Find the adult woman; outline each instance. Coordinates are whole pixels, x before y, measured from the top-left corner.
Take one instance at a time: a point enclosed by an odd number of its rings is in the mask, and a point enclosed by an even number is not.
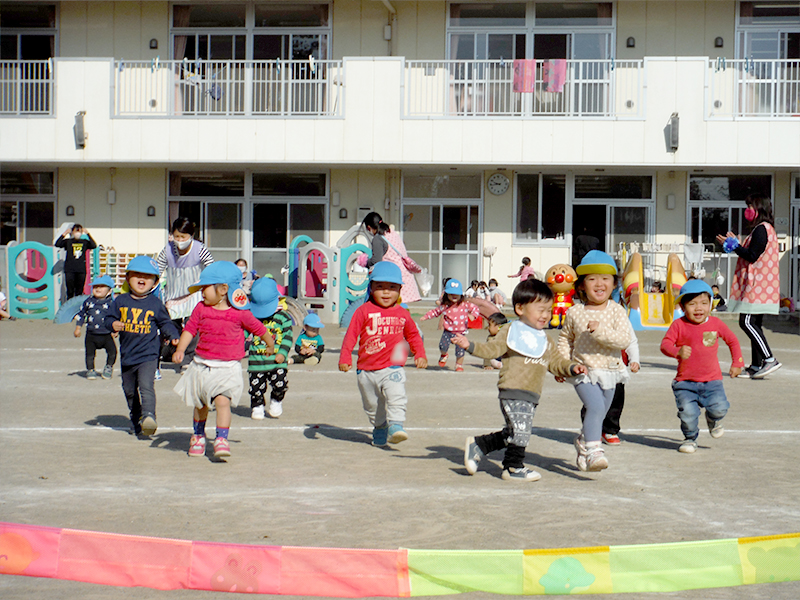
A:
[[[366,262],[366,266],[371,269],[377,263],[383,260],[392,262],[400,267],[402,275],[403,284],[400,295],[402,302],[407,303],[419,301],[420,297],[415,278],[404,264],[403,257],[407,257],[407,251],[399,234],[390,230],[389,226],[384,223],[380,215],[375,212],[369,212],[361,223],[373,237],[371,243],[372,255]]]
[[[764,314],[778,314],[780,297],[778,245],[771,202],[767,196],[753,194],[746,199],[747,208],[744,212],[744,219],[751,223],[751,232],[740,246],[737,236],[731,232],[717,236],[717,242],[724,245],[726,252],[736,252],[738,259],[731,285],[728,311],[740,313],[739,324],[751,341],[752,363],[740,376],[755,379],[761,379],[783,366],[774,357],[763,332],[762,321]]]

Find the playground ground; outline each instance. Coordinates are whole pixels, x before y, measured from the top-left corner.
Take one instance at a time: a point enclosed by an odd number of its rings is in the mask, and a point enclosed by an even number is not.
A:
[[[464,437],[498,429],[502,423],[496,400],[496,373],[482,371],[478,360],[467,356],[465,373],[436,368],[438,333],[433,322],[422,324],[432,365],[427,371],[408,370],[408,441],[388,450],[372,448],[353,373],[339,373],[335,364],[343,332],[329,326],[323,332],[328,351],[317,367],[292,367],[283,417],[258,422],[250,420],[247,398],[235,412],[230,436],[233,455],[226,464],[186,457],[192,415],[171,390],[179,375],[167,369],[157,385],[159,431],[149,442],[131,438],[117,369],[111,381],[83,379],[83,340],[72,338],[72,327],[24,321],[0,322],[0,516],[1,521],[149,536],[249,544],[368,548],[471,549],[565,548],[604,545],[644,544],[768,535],[800,531],[800,485],[798,465],[800,348],[797,321],[769,320],[768,337],[783,368],[764,381],[724,379],[731,405],[723,438],[713,440],[702,430],[696,455],[678,454],[680,430],[670,386],[675,364],[659,353],[660,332],[641,333],[642,370],[628,385],[621,446],[607,449],[611,468],[601,473],[579,473],[571,441],[579,425],[579,400],[569,385],[547,381],[525,462],[543,473],[540,482],[520,484],[500,480],[499,456],[491,456],[473,478],[462,465]],[[0,597],[7,599],[147,599],[230,598],[222,593],[108,587],[66,581],[0,575]],[[636,599],[795,599],[800,597],[800,582],[636,595]],[[469,593],[464,599],[498,598],[485,593]],[[470,337],[482,342],[486,332],[470,331]],[[728,321],[741,341],[745,340],[734,321]],[[725,349],[720,354],[725,371],[729,363]]]

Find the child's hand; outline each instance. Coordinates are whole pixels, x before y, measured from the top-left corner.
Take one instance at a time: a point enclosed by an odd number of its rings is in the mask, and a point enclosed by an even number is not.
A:
[[[631,362],[629,366],[630,369],[632,373],[636,373],[640,370],[641,366],[638,362]]]
[[[422,321],[424,321],[428,320],[428,317],[424,315],[420,317],[421,322]]]
[[[468,349],[470,344],[468,338],[462,334],[457,334],[451,337],[451,341],[457,346],[464,349]]]
[[[690,358],[692,351],[692,350],[690,346],[681,346],[681,347],[678,353],[678,358],[682,360],[686,360]]]
[[[736,378],[740,375],[742,371],[742,367],[737,367],[731,366],[730,371],[729,369],[729,374],[731,378]]]
[[[75,328],[73,335],[77,338],[80,337],[81,333],[81,328],[80,326],[76,326],[76,330]]]
[[[415,365],[417,369],[426,369],[427,367],[427,359],[422,357],[418,357],[420,358],[415,358]]]
[[[339,365],[339,370],[342,372],[347,372],[351,369],[351,365],[347,364],[341,363]]]
[[[586,374],[588,373],[588,370],[586,366],[582,364],[577,364],[577,363],[571,366],[571,371],[573,375]]]
[[[277,363],[281,363],[285,361],[285,359],[284,355],[280,354],[277,354],[275,357],[275,362]]]
[[[556,382],[560,383],[564,383],[566,380],[564,377],[556,376],[555,377]]]
[[[173,353],[172,358],[172,362],[178,364],[182,363],[184,359],[184,352],[179,350],[177,350]]]
[[[112,323],[112,327],[113,331],[118,332],[122,331],[124,328],[124,323],[120,321],[115,321]]]
[[[599,326],[599,322],[595,320],[594,320],[587,322],[587,330],[591,333],[593,333]]]
[[[172,339],[170,343],[174,346],[177,346],[179,342],[179,340],[177,337],[176,339]]]

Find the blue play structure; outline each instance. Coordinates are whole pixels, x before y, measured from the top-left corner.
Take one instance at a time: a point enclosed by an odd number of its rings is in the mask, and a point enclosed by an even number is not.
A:
[[[62,278],[54,273],[54,267],[58,260],[58,249],[38,242],[26,242],[19,244],[12,242],[7,247],[7,286],[8,308],[11,315],[19,319],[52,319],[58,311]]]

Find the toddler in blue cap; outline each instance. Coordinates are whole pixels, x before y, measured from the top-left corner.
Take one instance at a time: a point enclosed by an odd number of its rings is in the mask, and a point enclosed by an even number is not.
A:
[[[85,349],[86,379],[95,380],[99,375],[104,379],[111,379],[117,356],[117,348],[113,338],[118,337],[105,322],[105,318],[109,315],[113,302],[112,291],[114,283],[111,277],[105,274],[91,281],[92,293],[84,302],[75,318],[76,326],[73,337],[80,337],[82,325],[86,324]],[[101,374],[95,371],[95,357],[97,349],[104,349],[106,353],[106,364]]]
[[[319,330],[325,327],[320,318],[316,313],[311,313],[304,318],[303,325],[303,331],[298,337],[295,346],[295,350],[297,354],[290,359],[290,363],[297,363],[309,365],[315,365],[320,362],[322,353],[324,352],[324,342]]]
[[[421,317],[423,321],[443,315],[443,330],[439,345],[440,355],[438,363],[439,367],[445,368],[448,358],[448,350],[454,336],[466,334],[469,321],[480,318],[480,311],[477,305],[465,300],[462,284],[457,279],[447,279],[441,304]],[[465,350],[458,345],[454,345],[456,358],[455,372],[463,372],[463,366]]]

